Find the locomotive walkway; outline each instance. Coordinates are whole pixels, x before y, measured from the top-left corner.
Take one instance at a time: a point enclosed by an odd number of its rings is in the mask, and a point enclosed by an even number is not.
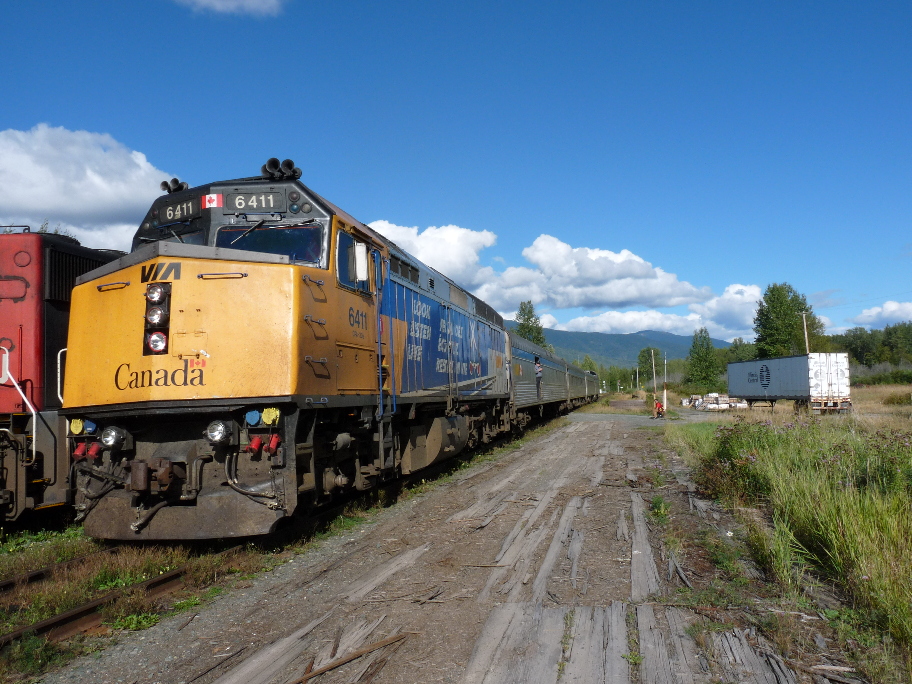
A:
[[[705,630],[705,617],[669,599],[679,587],[709,581],[687,571],[647,521],[648,502],[655,492],[644,483],[646,473],[665,471],[669,484],[661,485],[662,496],[674,503],[672,516],[689,516],[711,534],[726,535],[712,504],[696,499],[683,464],[663,448],[660,435],[636,428],[650,420],[584,415],[495,461],[476,465],[428,493],[383,512],[374,523],[302,555],[194,615],[180,615],[141,633],[126,635],[120,643],[45,678],[44,682],[243,684],[289,684],[293,682],[463,682],[473,684],[627,683],[694,684],[722,681],[771,684],[811,681],[806,671],[795,673],[756,632],[738,629]]]

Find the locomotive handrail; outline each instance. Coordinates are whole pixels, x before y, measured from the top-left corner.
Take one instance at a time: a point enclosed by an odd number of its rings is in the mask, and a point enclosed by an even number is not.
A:
[[[62,407],[63,404],[62,389],[61,381],[62,379],[62,365],[61,360],[62,354],[66,352],[68,348],[63,348],[58,351],[57,356],[57,395]]]
[[[9,350],[4,347],[0,347],[3,353],[3,359],[0,363],[1,372],[0,373],[0,384],[5,384],[10,381],[22,399],[32,416],[33,435],[32,436],[32,457],[30,462],[26,462],[25,465],[33,465],[37,460],[37,435],[38,419],[37,412],[22,390],[9,368]]]
[[[248,273],[244,272],[224,272],[220,273],[202,273],[197,275],[197,279],[208,279],[231,278],[244,278],[248,277]]]
[[[310,282],[315,284],[319,286],[323,286],[325,281],[321,279],[319,280],[315,280],[311,278],[309,274],[305,274],[301,277],[304,282]]]
[[[101,284],[96,286],[97,290],[101,292],[118,289],[122,289],[130,285],[130,281],[119,281],[121,282],[116,282]],[[119,286],[121,287],[114,287]]]

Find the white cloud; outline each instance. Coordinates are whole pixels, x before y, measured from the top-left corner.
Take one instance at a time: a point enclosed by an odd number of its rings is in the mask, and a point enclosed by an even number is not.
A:
[[[729,339],[740,336],[749,338],[757,301],[761,298],[760,286],[733,284],[720,296],[714,296],[708,287],[699,288],[652,264],[626,249],[616,252],[599,248],[574,247],[551,235],[541,234],[522,253],[530,265],[508,267],[499,271],[489,266],[480,266],[480,252],[496,243],[496,235],[488,230],[478,231],[451,225],[421,230],[417,227],[403,227],[381,219],[369,225],[418,258],[461,284],[509,318],[520,302],[531,300],[539,310],[543,326],[572,330],[610,332],[630,332],[651,329],[690,335],[698,327],[706,326],[714,336]],[[621,309],[629,307],[650,307],[648,311],[609,311],[597,315],[577,317],[562,325],[553,312],[568,308]],[[654,309],[689,305],[690,313],[685,315],[659,312]]]
[[[212,11],[220,13],[245,14],[272,16],[278,15],[287,0],[174,0],[197,11]]]
[[[8,129],[0,132],[0,223],[25,223],[37,228],[47,218],[52,229],[58,225],[73,233],[91,247],[105,246],[128,249],[131,237],[152,201],[161,194],[159,183],[171,175],[154,167],[141,152],[132,150],[108,135],[40,124],[28,131]]]
[[[549,313],[545,313],[540,316],[540,321],[543,327],[548,328],[557,328],[559,325],[558,319]]]
[[[558,329],[585,332],[622,333],[628,333],[646,330],[654,330],[683,335],[691,335],[697,328],[702,327],[704,323],[700,316],[694,313],[684,316],[676,314],[663,313],[655,310],[646,311],[609,311],[598,315],[577,317],[565,324],[558,326]]]
[[[751,330],[757,307],[757,303],[762,297],[762,292],[760,287],[756,285],[749,285],[733,284],[726,287],[722,295],[713,298],[703,303],[691,304],[688,309],[697,314],[704,320],[711,321],[717,326],[729,331],[743,332],[747,334]]]
[[[912,320],[912,302],[905,302],[887,301],[883,305],[863,310],[861,314],[850,320],[850,321],[859,325],[872,326],[876,328],[894,324],[899,322]]]
[[[369,224],[372,228],[391,240],[421,261],[456,281],[469,287],[476,282],[480,250],[495,245],[497,235],[487,230],[477,231],[453,225],[437,227],[432,226],[420,231],[418,227],[405,227],[396,225],[384,220],[378,220]]]

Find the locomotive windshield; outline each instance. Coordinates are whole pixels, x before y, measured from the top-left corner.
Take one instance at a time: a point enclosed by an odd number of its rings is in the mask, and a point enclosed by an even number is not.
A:
[[[285,255],[289,256],[292,262],[299,261],[317,263],[321,261],[323,241],[323,229],[321,225],[310,223],[299,225],[285,225],[223,226],[218,230],[215,246],[220,247]]]

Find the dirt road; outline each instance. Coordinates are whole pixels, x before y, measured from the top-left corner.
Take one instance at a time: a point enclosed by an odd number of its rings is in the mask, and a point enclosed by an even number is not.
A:
[[[694,625],[703,619],[688,609],[661,604],[654,597],[671,594],[687,580],[699,586],[701,574],[681,560],[681,573],[646,520],[649,501],[656,489],[672,504],[671,514],[725,534],[708,503],[693,499],[683,465],[665,451],[658,433],[638,427],[655,423],[647,418],[584,415],[494,462],[477,465],[428,493],[384,511],[373,523],[304,554],[219,599],[199,612],[179,615],[143,632],[124,635],[118,644],[44,678],[44,682],[243,684],[289,684],[377,644],[386,644],[314,678],[318,682],[464,682],[468,683],[641,682],[673,684],[725,681],[776,683],[802,681],[748,631],[711,631],[704,639]],[[653,468],[652,485],[644,481]]]

